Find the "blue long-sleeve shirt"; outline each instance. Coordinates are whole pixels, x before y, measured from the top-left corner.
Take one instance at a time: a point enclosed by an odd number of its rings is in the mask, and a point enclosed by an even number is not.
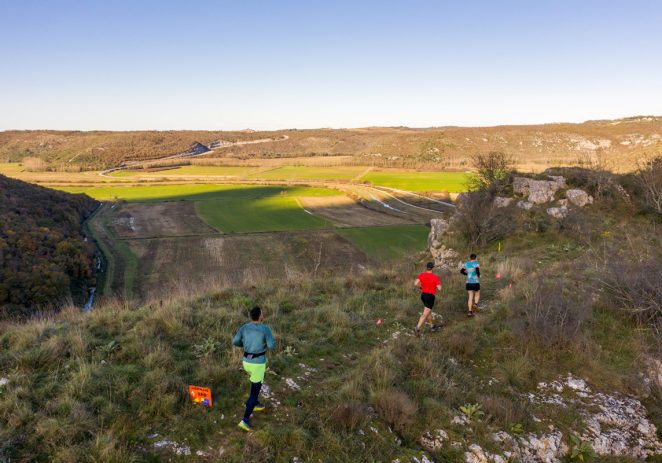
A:
[[[256,354],[266,352],[267,350],[275,348],[275,341],[271,329],[262,323],[251,323],[243,324],[233,338],[233,345],[239,347],[243,347],[245,353]],[[250,363],[266,363],[266,354],[259,357],[250,359],[244,356],[244,361]]]

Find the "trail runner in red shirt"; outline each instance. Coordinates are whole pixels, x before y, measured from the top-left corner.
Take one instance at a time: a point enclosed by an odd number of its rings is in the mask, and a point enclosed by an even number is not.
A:
[[[438,332],[439,326],[432,324],[432,311],[435,301],[435,292],[441,290],[441,285],[438,276],[432,273],[434,266],[434,262],[428,262],[426,266],[427,270],[419,275],[418,276],[415,282],[415,286],[421,289],[421,297],[424,307],[423,312],[419,319],[418,323],[415,329],[416,335],[420,337],[421,328],[426,321],[430,328],[430,332]]]

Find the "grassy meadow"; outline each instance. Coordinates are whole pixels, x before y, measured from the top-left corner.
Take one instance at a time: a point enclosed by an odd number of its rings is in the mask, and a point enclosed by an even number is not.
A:
[[[585,237],[549,233],[523,233],[478,251],[483,268],[483,313],[475,319],[465,319],[464,279],[455,272],[442,274],[443,293],[436,311],[448,324],[440,333],[414,337],[410,331],[419,314],[420,302],[412,281],[426,259],[403,260],[357,277],[307,277],[280,283],[214,288],[195,294],[173,294],[139,304],[117,301],[98,307],[87,315],[74,308],[52,317],[4,325],[0,335],[0,369],[8,381],[0,390],[0,455],[12,461],[228,461],[375,461],[411,460],[461,461],[468,446],[474,443],[496,451],[491,435],[498,430],[523,435],[548,432],[549,422],[561,430],[568,445],[573,445],[568,436],[582,429],[582,416],[576,409],[524,402],[521,394],[535,391],[536,385],[571,373],[586,380],[593,391],[637,391],[641,360],[652,345],[652,332],[641,328],[624,313],[614,309],[606,292],[596,299],[592,309],[582,302],[585,293],[564,291],[545,299],[550,307],[560,307],[556,301],[566,301],[573,326],[560,327],[526,309],[552,275],[572,281],[592,279]],[[253,304],[261,304],[277,340],[277,348],[269,354],[267,411],[253,416],[254,431],[250,436],[237,429],[249,383],[240,366],[241,354],[229,341]],[[189,384],[211,387],[215,406],[210,410],[190,404],[185,390]],[[443,428],[450,438],[432,452],[421,445],[423,434]],[[451,422],[466,404],[478,407],[481,412],[464,425]],[[654,423],[662,425],[662,408],[653,396],[645,402]],[[627,227],[615,233],[615,243],[632,230]],[[635,462],[623,457],[601,461]],[[463,254],[470,249],[451,243]]]
[[[470,174],[463,172],[424,172],[387,170],[389,171],[372,171],[361,177],[361,181],[375,185],[405,190],[415,192],[447,191],[453,193],[462,192],[467,190],[467,184],[470,179]]]
[[[336,232],[341,235],[378,262],[398,260],[415,254],[426,247],[429,228],[423,225],[399,225],[391,226],[340,229]]]
[[[319,217],[307,213],[296,198],[286,195],[278,195],[259,198],[209,200],[196,203],[196,210],[199,216],[213,227],[224,233],[298,230],[324,228],[331,226],[329,222]]]
[[[98,200],[111,201],[123,200],[131,202],[188,200],[201,201],[213,199],[257,198],[281,194],[291,196],[330,196],[342,194],[336,190],[317,188],[246,185],[224,184],[175,184],[177,185],[113,186],[54,187],[60,190],[72,193],[84,193]]]

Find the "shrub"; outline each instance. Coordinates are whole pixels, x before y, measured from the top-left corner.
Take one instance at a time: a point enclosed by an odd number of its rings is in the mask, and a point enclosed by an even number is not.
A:
[[[598,280],[600,284],[605,290],[612,304],[631,315],[639,323],[646,324],[653,327],[658,333],[662,332],[662,260],[656,256],[650,256],[647,260],[639,261],[629,261],[622,258],[609,258],[603,274]]]
[[[366,406],[358,402],[346,402],[338,405],[332,413],[331,416],[331,420],[342,429],[351,430],[355,430],[364,423],[368,415]]]
[[[510,177],[514,167],[513,159],[509,156],[501,152],[493,151],[486,154],[481,154],[475,155],[472,159],[472,163],[475,173],[469,185],[471,191],[485,191],[495,195],[503,192],[510,183]]]
[[[587,288],[569,288],[570,284],[563,280],[557,280],[551,283],[545,282],[536,282],[520,301],[514,303],[518,314],[522,314],[526,322],[526,336],[543,346],[550,347],[565,347],[576,344],[580,338],[581,329],[591,312],[592,298]]]
[[[412,423],[414,419],[417,410],[417,406],[406,393],[393,389],[385,389],[375,393],[374,398],[374,403],[380,417],[387,423],[392,426],[397,430],[402,430]]]
[[[514,206],[499,208],[493,204],[494,195],[488,191],[478,191],[464,194],[453,223],[453,227],[472,247],[483,246],[488,243],[500,240],[513,231],[516,227]]]
[[[635,181],[641,192],[641,200],[645,210],[649,210],[662,215],[662,155],[659,156],[644,163],[639,169],[635,177]]]

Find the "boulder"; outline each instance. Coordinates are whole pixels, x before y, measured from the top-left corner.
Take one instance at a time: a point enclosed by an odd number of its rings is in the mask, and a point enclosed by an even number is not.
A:
[[[442,269],[454,269],[459,266],[460,262],[458,252],[450,248],[447,248],[444,244],[439,247],[435,248],[430,248],[430,252],[433,258],[436,267]]]
[[[565,218],[568,212],[568,208],[565,206],[559,206],[561,207],[556,207],[548,208],[547,210],[547,214],[557,219],[561,219]]]
[[[568,189],[565,194],[566,198],[573,204],[579,207],[582,207],[588,204],[593,204],[593,197],[591,196],[583,190],[579,189]]]
[[[493,202],[494,206],[498,208],[502,208],[507,207],[511,205],[513,201],[513,198],[496,196]]]
[[[442,237],[449,228],[449,220],[434,218],[430,220],[430,225],[431,227],[428,238],[428,248],[437,248],[441,246],[442,242]]]
[[[463,193],[459,193],[455,199],[455,203],[458,210],[460,210],[465,206],[467,201],[469,197],[469,193],[465,192],[461,192]]]
[[[525,210],[529,210],[533,207],[533,203],[526,201],[520,201],[517,203],[517,207],[518,207]]]
[[[561,176],[554,176],[549,180],[537,180],[524,177],[514,177],[513,182],[513,188],[514,192],[520,194],[528,196],[528,201],[535,204],[541,204],[552,201],[556,192],[565,186],[565,178]]]

